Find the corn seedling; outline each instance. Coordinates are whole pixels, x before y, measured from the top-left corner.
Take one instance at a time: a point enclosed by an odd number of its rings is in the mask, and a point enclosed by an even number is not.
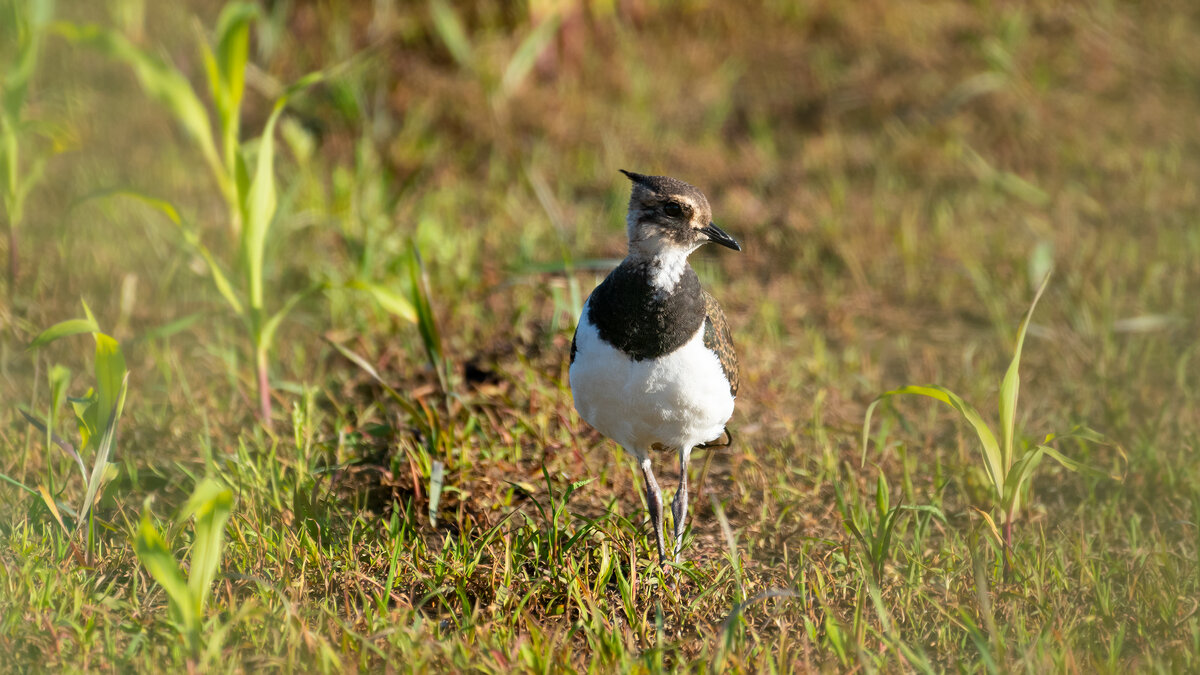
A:
[[[19,262],[19,231],[24,221],[25,201],[30,192],[42,179],[49,152],[28,142],[36,135],[51,137],[50,126],[25,119],[23,114],[29,89],[37,64],[40,47],[53,12],[53,2],[49,0],[7,0],[0,4],[0,124],[0,191],[3,195],[4,215],[7,225],[8,247],[8,291],[10,299],[15,291]]]
[[[50,371],[51,402],[45,417],[41,420],[27,412],[21,411],[28,422],[45,435],[47,448],[57,446],[74,460],[80,471],[86,495],[76,510],[60,505],[56,498],[53,464],[49,462],[46,480],[36,490],[71,543],[72,549],[77,552],[74,539],[82,528],[86,527],[84,564],[90,564],[95,558],[95,526],[92,508],[109,474],[109,459],[115,452],[118,421],[122,413],[127,390],[128,375],[123,354],[117,341],[99,330],[97,323],[88,306],[84,303],[86,318],[61,322],[42,332],[30,345],[30,349],[37,349],[60,339],[89,332],[95,340],[94,370],[96,384],[81,398],[68,398],[66,392],[71,373],[61,365],[53,366]],[[54,433],[61,410],[68,401],[71,405],[79,435],[79,449]],[[75,520],[74,530],[67,529],[60,512],[64,511]],[[86,470],[83,458],[89,454],[92,458],[91,472]]]
[[[215,32],[215,49],[203,35],[198,42],[215,106],[216,137],[212,117],[183,73],[133,44],[119,32],[92,25],[59,24],[59,31],[74,42],[89,45],[132,68],[144,91],[167,107],[200,151],[227,206],[227,229],[237,245],[236,274],[229,275],[200,239],[199,230],[185,223],[169,202],[142,196],[143,201],[159,209],[181,230],[185,243],[203,257],[215,287],[231,309],[246,325],[253,352],[258,398],[258,414],[263,423],[270,426],[272,405],[267,362],[280,321],[305,297],[321,288],[320,284],[289,296],[274,313],[267,312],[264,276],[267,236],[277,215],[274,131],[290,96],[322,79],[320,71],[301,78],[276,99],[255,151],[239,140],[240,116],[248,59],[250,26],[260,12],[254,4],[230,3],[220,13]]]
[[[1005,570],[1009,569],[1014,523],[1020,508],[1020,497],[1034,470],[1044,457],[1049,457],[1070,471],[1093,470],[1066,456],[1049,444],[1068,439],[1104,443],[1108,442],[1103,436],[1089,429],[1077,428],[1066,434],[1048,434],[1041,443],[1016,454],[1016,413],[1020,383],[1019,368],[1023,345],[1033,312],[1051,277],[1048,271],[1038,288],[1030,307],[1019,327],[1012,359],[1000,386],[1000,440],[975,407],[950,390],[939,385],[912,385],[886,392],[874,400],[867,409],[862,430],[863,460],[865,464],[873,411],[882,402],[899,395],[917,395],[934,399],[952,407],[971,425],[979,442],[981,459],[988,478],[993,508],[999,510],[1003,518],[1003,535],[999,533],[990,514],[982,513],[992,531],[1001,539],[1004,550]]]
[[[232,491],[214,479],[205,479],[199,483],[177,518],[177,526],[194,517],[194,536],[186,577],[164,538],[152,522],[148,505],[144,509],[140,523],[133,535],[133,543],[139,561],[167,594],[170,620],[183,636],[193,658],[199,654],[205,607],[211,595],[211,589],[221,562],[226,524],[231,514],[233,499]],[[225,629],[210,630],[206,650],[211,658],[219,649]]]

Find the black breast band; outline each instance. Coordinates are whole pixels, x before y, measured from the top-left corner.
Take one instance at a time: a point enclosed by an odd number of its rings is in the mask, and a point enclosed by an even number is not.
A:
[[[625,260],[593,292],[588,303],[588,318],[604,341],[638,361],[668,354],[682,346],[699,330],[705,319],[705,303],[698,277],[691,267],[687,266],[672,292],[664,293],[651,285],[652,263]]]

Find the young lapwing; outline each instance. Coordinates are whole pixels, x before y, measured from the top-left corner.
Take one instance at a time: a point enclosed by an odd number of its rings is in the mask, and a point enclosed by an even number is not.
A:
[[[690,253],[709,241],[739,251],[739,244],[711,221],[711,209],[705,196],[696,188],[677,179],[622,171],[633,183],[627,218],[628,255],[591,294],[584,306],[571,348],[570,384],[576,409],[584,420],[637,457],[646,485],[646,496],[661,563],[665,564],[662,494],[651,467],[650,450],[677,451],[680,465],[680,485],[672,504],[675,537],[674,558],[679,562],[688,507],[687,468],[692,449],[721,437],[733,412],[738,386],[738,366],[725,316],[714,298],[705,291],[687,260]]]

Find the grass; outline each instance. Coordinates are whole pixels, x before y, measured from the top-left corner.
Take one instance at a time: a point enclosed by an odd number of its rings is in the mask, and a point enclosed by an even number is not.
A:
[[[329,2],[228,10],[211,1],[172,11],[153,3],[56,3],[52,20],[105,28],[173,70],[194,91],[214,146],[210,154],[122,61],[70,40],[63,24],[41,23],[33,74],[5,118],[20,121],[21,172],[19,216],[19,272],[0,298],[0,645],[11,670],[723,670],[1195,671],[1200,650],[1200,468],[1200,361],[1197,82],[1196,7],[1183,2],[1144,6],[1025,3],[764,3],[751,10],[654,2],[574,5],[557,16],[502,4]],[[745,245],[740,256],[695,255],[694,265],[728,313],[744,367],[732,448],[697,453],[686,565],[667,576],[655,566],[634,465],[574,415],[565,367],[579,301],[623,252],[624,183],[617,168],[676,175],[706,190],[719,223]],[[1009,462],[1037,451],[1047,429],[1092,428],[1106,437],[1059,438],[1062,456],[1101,471],[1076,473],[1045,461],[1002,494],[981,458],[979,437],[951,409],[893,397],[876,409],[865,467],[860,434],[871,401],[910,382],[930,382],[999,417]],[[79,462],[24,418],[22,410],[65,440],[78,436],[73,414],[104,382],[83,334],[27,349],[44,330],[78,317],[81,297],[128,367],[125,402],[108,451],[82,440]],[[257,275],[233,231],[272,124],[274,215],[262,221]],[[211,273],[219,267],[245,308],[258,282],[264,307],[287,307],[265,356]],[[1056,269],[1022,335],[1020,405],[1002,404],[1018,326],[1049,267]],[[219,52],[221,82],[245,81],[212,94],[200,42]],[[184,230],[139,199],[92,199],[116,191],[168,200]],[[2,33],[7,83],[27,44]],[[317,71],[325,76],[275,110],[288,85]],[[247,28],[244,72],[231,69],[239,40],[217,37]],[[1011,543],[988,526],[1012,516]],[[2,15],[34,11],[14,0]]]

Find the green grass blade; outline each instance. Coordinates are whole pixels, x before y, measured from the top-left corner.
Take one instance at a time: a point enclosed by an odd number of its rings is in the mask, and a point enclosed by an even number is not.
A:
[[[73,319],[58,323],[39,334],[29,345],[28,350],[36,349],[62,338],[85,333],[98,332],[99,328],[94,320],[88,319]]]
[[[94,332],[96,344],[94,365],[99,416],[95,428],[106,428],[108,424],[110,414],[120,414],[116,411],[118,399],[124,398],[124,385],[127,373],[126,364],[123,354],[117,341],[104,333]]]
[[[32,495],[36,496],[39,495],[39,491],[29,487],[23,483],[5,474],[0,473],[0,480],[20,489],[24,490]]]
[[[1001,384],[999,405],[1002,445],[1002,466],[1006,472],[1012,465],[1016,410],[1020,385],[1019,366],[1027,329],[1036,306],[1047,286],[1052,270],[1046,273],[1025,316],[1020,325],[1012,359]]]
[[[976,409],[952,391],[938,385],[921,386],[911,385],[887,392],[880,396],[868,406],[862,432],[863,458],[864,462],[868,446],[870,425],[874,409],[882,401],[898,395],[917,395],[935,399],[949,405],[961,414],[974,430],[980,442],[985,468],[989,476],[998,499],[1002,496],[1004,485],[1004,474],[1000,447],[993,432]]]

